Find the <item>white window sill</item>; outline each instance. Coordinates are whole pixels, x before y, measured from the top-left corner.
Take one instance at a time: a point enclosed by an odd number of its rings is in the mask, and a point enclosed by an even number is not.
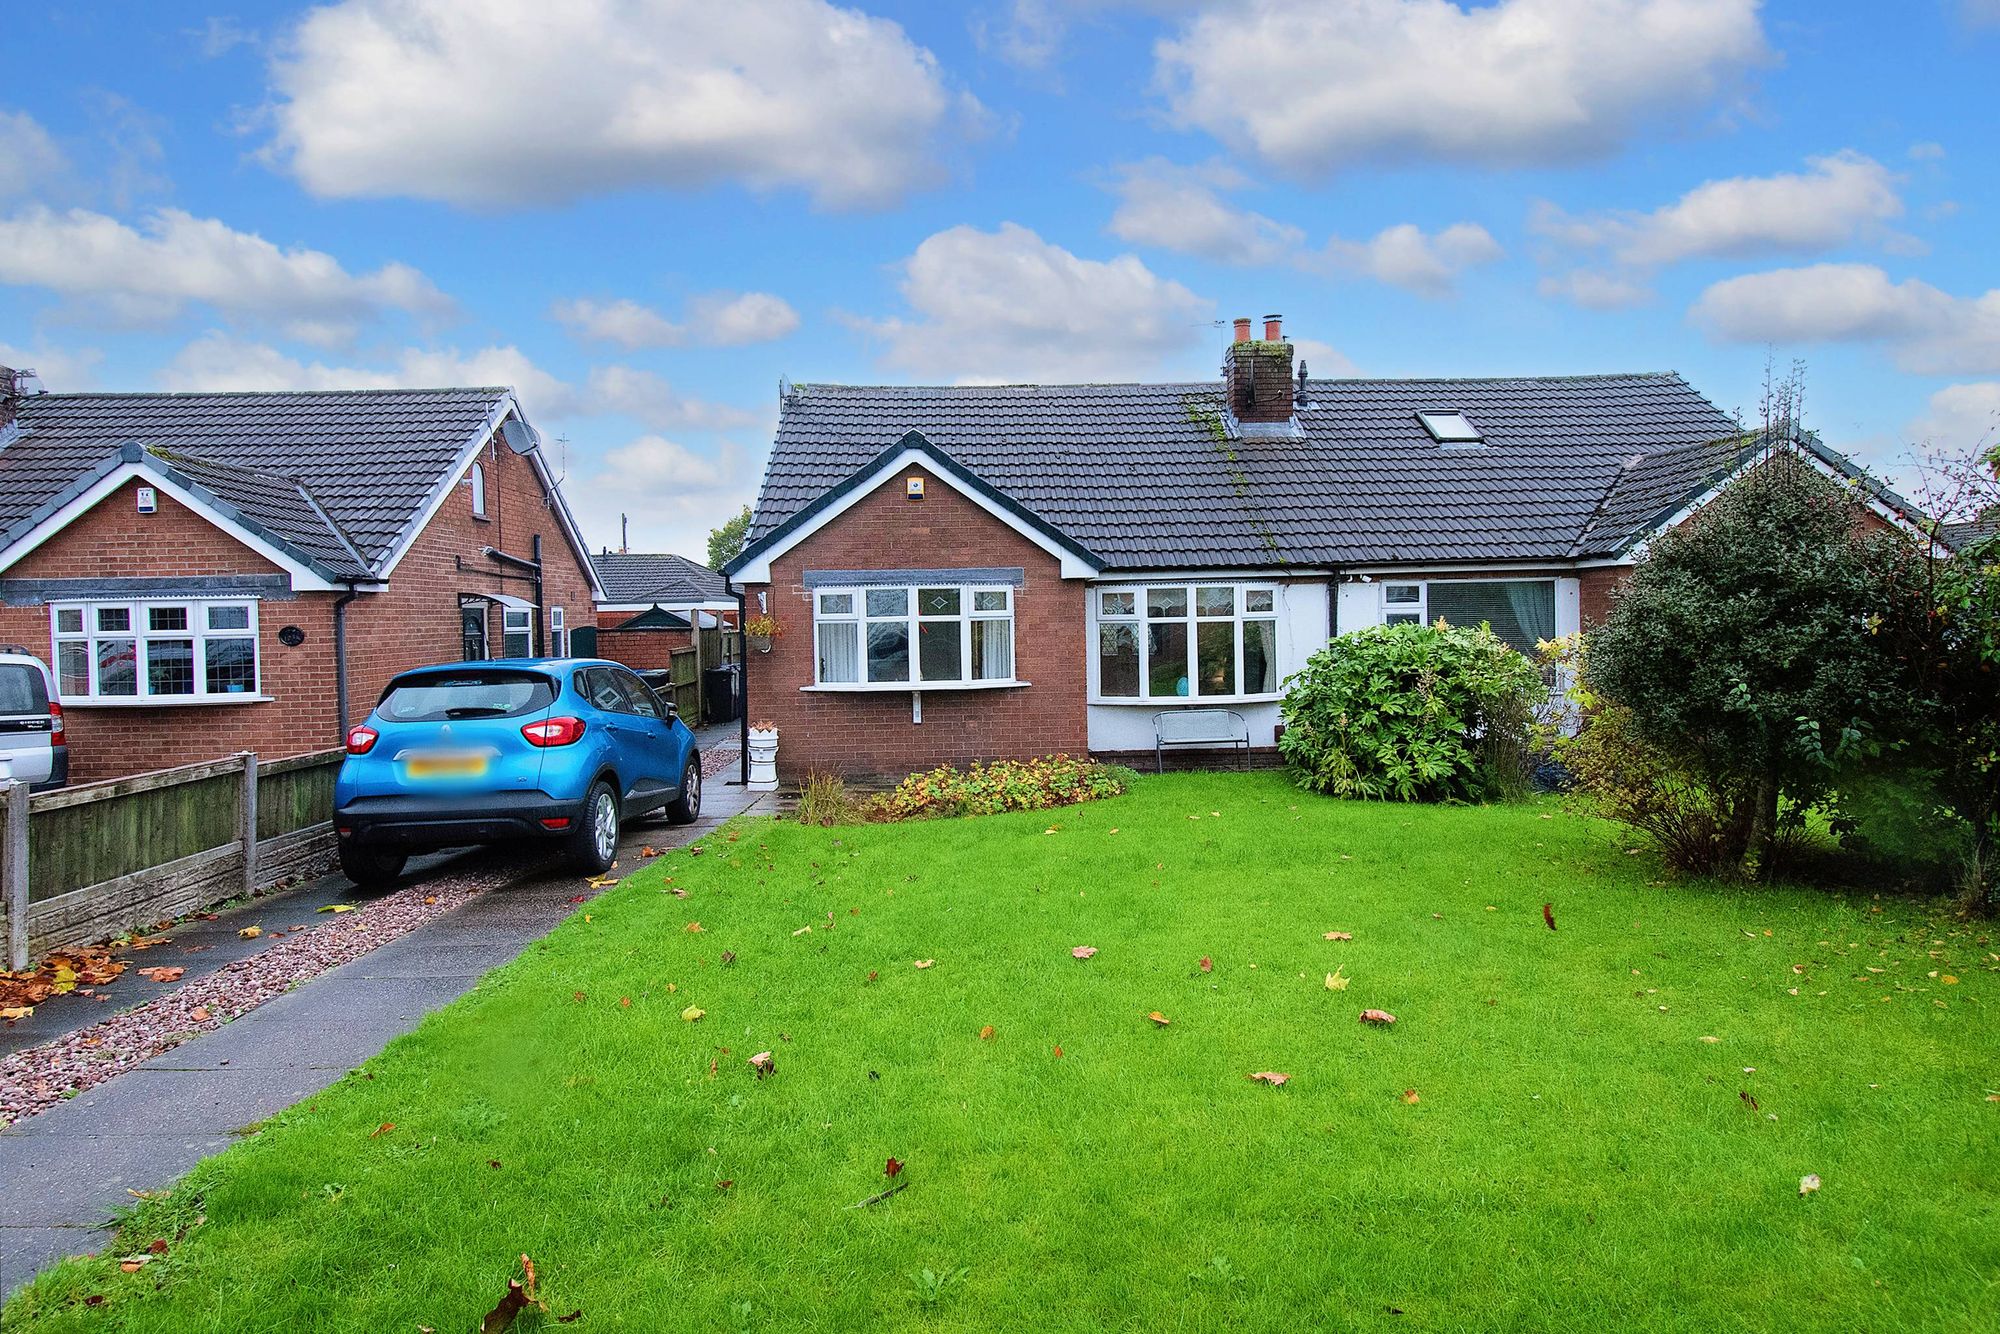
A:
[[[958,682],[891,682],[818,684],[801,687],[802,692],[825,693],[898,693],[948,691],[965,691],[1024,688],[1032,684],[1022,680],[1001,680]]]
[[[65,709],[118,708],[176,708],[222,706],[274,702],[274,696],[244,693],[206,696],[172,696],[62,697],[59,701]]]
[[[1124,697],[1089,697],[1088,704],[1095,706],[1145,707],[1157,710],[1187,707],[1195,708],[1208,707],[1221,708],[1283,702],[1283,692],[1265,694],[1230,696],[1183,696],[1140,698]]]

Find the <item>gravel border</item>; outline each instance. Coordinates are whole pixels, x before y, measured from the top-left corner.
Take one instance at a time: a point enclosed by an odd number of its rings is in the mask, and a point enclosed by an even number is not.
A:
[[[405,887],[309,928],[296,928],[268,948],[187,983],[163,995],[41,1045],[17,1051],[0,1060],[0,1126],[15,1124],[280,996],[297,985],[367,953],[515,878],[514,869],[498,867],[435,877]]]

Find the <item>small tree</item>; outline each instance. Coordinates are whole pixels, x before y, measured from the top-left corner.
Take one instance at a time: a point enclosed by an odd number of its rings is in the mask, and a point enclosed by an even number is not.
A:
[[[1716,857],[1753,879],[1767,872],[1783,809],[1795,818],[1834,784],[1838,765],[1893,741],[1893,719],[1908,713],[1909,682],[1877,631],[1889,599],[1876,576],[1874,543],[1900,538],[1870,538],[1859,498],[1815,472],[1785,444],[1777,443],[1758,466],[1684,524],[1657,539],[1616,601],[1607,621],[1587,635],[1591,687],[1627,712],[1621,723],[1708,789],[1720,813]]]
[[[744,505],[740,512],[709,532],[707,551],[709,568],[717,570],[741,553],[752,517],[750,506]]]
[[[1416,801],[1477,800],[1513,794],[1522,784],[1521,750],[1525,747],[1535,699],[1547,689],[1536,666],[1485,628],[1456,629],[1441,622],[1434,626],[1405,625],[1376,627],[1336,637],[1288,681],[1280,749],[1301,787],[1338,796]]]

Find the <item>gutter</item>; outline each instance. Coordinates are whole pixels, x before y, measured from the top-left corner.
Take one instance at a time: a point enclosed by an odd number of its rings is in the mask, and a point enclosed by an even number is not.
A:
[[[734,598],[737,605],[740,653],[739,662],[739,776],[736,785],[747,787],[748,777],[749,687],[747,641],[744,631],[747,615],[747,593],[734,585],[733,579],[724,574],[724,591]]]
[[[332,629],[334,645],[337,709],[337,716],[342,745],[346,745],[346,739],[350,724],[346,646],[345,608],[360,595],[355,583],[349,582],[347,589],[332,605]]]

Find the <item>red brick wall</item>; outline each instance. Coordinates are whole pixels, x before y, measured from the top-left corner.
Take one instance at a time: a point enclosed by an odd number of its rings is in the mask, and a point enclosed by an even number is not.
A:
[[[693,632],[676,630],[647,630],[617,631],[600,629],[597,655],[636,669],[665,669],[671,667],[671,655],[674,650],[693,647]]]
[[[748,652],[750,718],[778,724],[780,772],[792,780],[814,769],[854,776],[898,776],[937,765],[1086,751],[1084,584],[1062,579],[1058,560],[920,467],[909,472],[926,478],[924,502],[906,501],[902,476],[892,479],[773,563],[772,584],[748,588],[753,615],[758,591],[768,591],[770,611],[785,629],[768,654]],[[1016,675],[1031,685],[1013,689],[923,691],[923,723],[913,724],[910,692],[846,693],[801,691],[814,680],[812,606],[802,582],[804,570],[987,567],[1023,567],[1026,581],[1015,596]]]
[[[1608,616],[1615,592],[1631,575],[1631,566],[1595,567],[1578,570],[1580,615],[1581,627],[1586,630],[1604,621]]]
[[[543,538],[545,644],[547,606],[564,606],[572,626],[593,624],[594,605],[586,567],[562,533],[530,463],[503,446],[483,451],[489,518],[473,517],[469,487],[457,484],[395,571],[385,592],[360,594],[347,608],[350,718],[363,718],[392,674],[410,667],[461,657],[459,593],[500,592],[531,598],[531,584],[494,577],[501,567],[481,553],[487,545],[528,558],[536,532]],[[202,760],[249,748],[272,758],[340,744],[333,647],[333,593],[307,593],[291,599],[265,599],[258,609],[261,687],[269,702],[159,706],[79,706],[66,710],[73,782],[91,781]],[[157,514],[137,514],[132,484],[115,492],[7,571],[0,578],[148,577],[280,573],[277,566],[163,493]],[[46,606],[0,606],[0,642],[22,643],[54,665],[50,615]],[[288,624],[304,630],[306,640],[296,648],[283,646],[276,636]],[[501,620],[496,608],[488,628],[492,650],[500,652]]]
[[[331,595],[314,593],[289,600],[264,600],[258,611],[261,686],[271,702],[154,707],[82,706],[66,709],[72,782],[86,782],[198,761],[252,748],[271,758],[334,745]],[[274,564],[167,495],[159,494],[156,514],[137,513],[134,481],[110,495],[5,572],[9,579],[119,578],[230,574],[270,575],[280,572]],[[50,612],[46,606],[0,606],[0,641],[23,644],[54,667]],[[298,648],[284,647],[276,635],[286,625],[298,625],[308,637]]]
[[[525,559],[532,556],[534,535],[541,535],[545,569],[540,617],[544,652],[552,650],[547,631],[547,608],[562,606],[570,628],[594,624],[594,602],[586,567],[563,533],[530,461],[501,444],[482,449],[488,518],[474,516],[470,489],[461,478],[391,576],[388,590],[364,594],[347,608],[350,716],[358,721],[371,708],[391,676],[413,666],[461,659],[460,593],[502,593],[532,601],[533,585],[520,575],[482,554],[488,546]],[[497,605],[490,610],[487,629],[490,653],[502,652],[502,617]]]

